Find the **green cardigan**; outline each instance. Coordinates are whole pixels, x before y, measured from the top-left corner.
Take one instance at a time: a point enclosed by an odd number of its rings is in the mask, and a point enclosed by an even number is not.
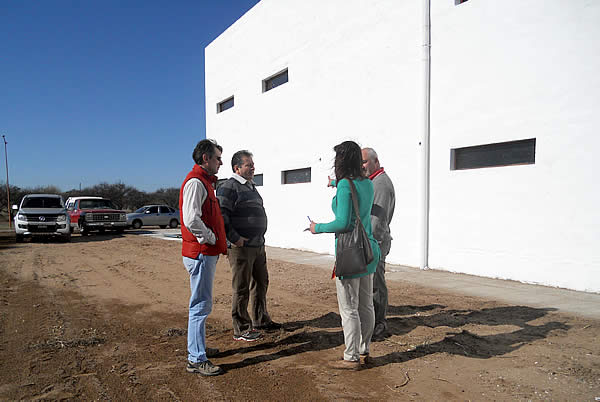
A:
[[[350,185],[347,179],[343,179],[337,183],[337,192],[332,201],[332,209],[335,215],[335,219],[328,223],[319,223],[314,226],[317,233],[330,233],[343,232],[355,220],[354,209],[352,204],[351,191]],[[371,210],[374,197],[373,182],[366,178],[361,180],[353,180],[358,198],[359,209],[359,213],[361,220],[371,244],[374,256],[373,261],[368,265],[366,274],[355,275],[341,278],[343,279],[359,277],[374,273],[380,258],[380,250],[377,241],[373,238],[371,223]]]

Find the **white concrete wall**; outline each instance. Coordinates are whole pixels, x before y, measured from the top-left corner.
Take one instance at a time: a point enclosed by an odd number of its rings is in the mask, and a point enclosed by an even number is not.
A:
[[[594,247],[600,237],[599,193],[591,178],[597,164],[591,151],[600,141],[592,130],[598,121],[600,83],[594,73],[600,70],[598,48],[600,3],[586,1],[535,0],[494,2],[473,0],[456,7],[453,0],[434,0],[432,6],[432,93],[430,266],[446,270],[600,292],[600,253]],[[324,187],[333,162],[332,146],[348,138],[376,149],[396,188],[397,204],[392,229],[394,240],[388,262],[418,266],[419,183],[418,179],[421,100],[421,6],[419,1],[365,0],[263,0],[206,48],[207,138],[215,138],[224,148],[224,162],[220,177],[230,176],[230,157],[239,148],[254,152],[257,173],[264,173],[263,195],[269,218],[268,245],[326,252],[333,252],[333,235],[314,236],[302,231],[307,225],[307,215],[319,222],[332,219],[330,203],[335,190]],[[450,148],[537,137],[536,165],[456,171],[450,171]],[[312,183],[281,185],[281,170],[312,167]],[[262,94],[262,80],[287,67],[290,82]],[[235,107],[217,115],[216,104],[234,94]]]
[[[594,151],[600,147],[600,74],[600,2],[579,0],[493,1],[472,0],[455,7],[451,1],[435,1],[432,16],[431,195],[430,266],[453,271],[596,292],[600,291],[600,194],[594,177],[600,165]],[[536,164],[530,165],[456,171],[449,170],[450,148],[523,139],[536,138]]]
[[[313,235],[302,231],[307,225],[307,215],[318,222],[333,219],[330,206],[334,190],[326,187],[327,176],[332,173],[333,145],[350,138],[365,146],[372,146],[379,152],[383,165],[395,180],[398,202],[393,231],[395,242],[393,261],[417,265],[416,218],[417,155],[419,105],[413,100],[418,96],[420,67],[420,11],[417,2],[404,2],[398,5],[396,0],[369,2],[363,0],[317,1],[263,0],[206,48],[207,137],[217,139],[224,147],[224,159],[227,163],[236,150],[247,148],[255,154],[256,173],[264,173],[264,185],[261,189],[269,218],[268,245],[333,253],[333,235]],[[312,167],[312,184],[281,185],[281,170]],[[262,80],[287,67],[289,72],[289,83],[262,94]],[[235,107],[216,115],[216,103],[235,94]],[[228,176],[232,170],[228,165],[220,175]]]

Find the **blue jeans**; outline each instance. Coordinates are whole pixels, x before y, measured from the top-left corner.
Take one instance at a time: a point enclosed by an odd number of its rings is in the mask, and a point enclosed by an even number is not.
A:
[[[190,275],[190,283],[191,293],[189,305],[188,334],[188,361],[195,363],[207,360],[205,336],[206,336],[205,325],[206,319],[212,310],[212,300],[213,284],[218,256],[207,256],[200,254],[197,259],[183,257],[183,263]]]

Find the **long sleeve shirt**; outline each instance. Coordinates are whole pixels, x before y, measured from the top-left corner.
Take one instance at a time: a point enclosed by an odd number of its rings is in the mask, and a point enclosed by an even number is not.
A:
[[[337,183],[337,188],[336,195],[332,201],[332,209],[335,215],[335,219],[327,223],[317,223],[314,230],[318,233],[337,233],[346,231],[355,219],[350,185],[347,179],[343,179]],[[364,228],[370,241],[374,256],[374,260],[367,267],[369,274],[375,272],[380,256],[380,249],[372,233],[370,214],[373,203],[373,184],[370,180],[364,179],[362,180],[353,180],[354,185],[355,184],[359,207],[359,214]],[[356,277],[363,276],[358,274]]]
[[[183,191],[183,203],[182,208],[183,214],[183,223],[188,230],[197,238],[199,243],[202,244],[208,243],[209,244],[214,245],[216,241],[215,235],[204,223],[201,218],[202,216],[202,206],[207,197],[207,191],[201,181],[195,178],[192,178],[186,182]]]
[[[395,206],[395,191],[392,182],[387,174],[381,169],[382,171],[373,175],[372,179],[374,190],[374,199],[371,214],[372,231],[376,240],[381,243],[392,240],[390,229],[390,224],[393,217]]]
[[[249,239],[244,242],[244,247],[259,247],[263,246],[265,241],[264,236],[267,229],[267,218],[262,199],[253,182],[249,181],[234,173],[232,177],[219,186],[216,195],[220,205],[225,225],[227,240],[231,243],[235,243],[242,237]]]

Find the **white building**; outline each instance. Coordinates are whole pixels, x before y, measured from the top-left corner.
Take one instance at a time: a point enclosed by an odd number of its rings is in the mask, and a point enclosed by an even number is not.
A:
[[[600,293],[600,189],[593,177],[599,164],[593,152],[600,147],[600,2],[589,0],[510,0],[498,1],[470,0],[457,5],[455,0],[433,0],[431,6],[431,91],[429,267],[438,269]],[[231,173],[229,162],[234,151],[250,149],[264,184],[261,190],[269,218],[268,245],[333,253],[333,236],[304,233],[308,214],[315,222],[332,220],[330,205],[334,190],[326,187],[327,175],[332,174],[333,146],[348,138],[375,149],[394,183],[398,202],[391,230],[394,238],[388,262],[420,266],[422,117],[424,100],[422,51],[423,33],[422,1],[411,0],[262,0],[206,48],[206,70],[207,138],[215,138],[224,148],[222,178]],[[472,146],[504,143],[510,161],[493,160],[501,146],[493,145],[474,155]],[[282,184],[303,176],[284,171],[310,168],[310,183]],[[287,71],[287,82],[268,90],[271,78]],[[464,169],[480,162],[511,166]]]

